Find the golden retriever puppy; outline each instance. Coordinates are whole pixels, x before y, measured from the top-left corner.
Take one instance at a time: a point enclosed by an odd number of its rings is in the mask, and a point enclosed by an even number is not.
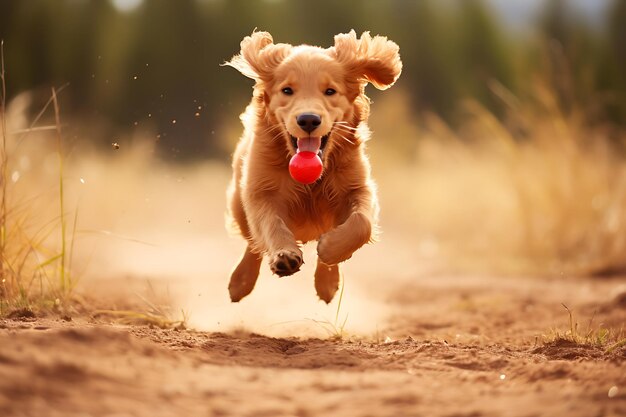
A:
[[[364,87],[369,83],[382,90],[394,84],[401,72],[402,66],[397,45],[383,36],[371,36],[367,31],[359,38],[352,32],[335,36],[333,46],[326,49],[307,45],[294,46],[282,43],[274,44],[272,36],[266,32],[255,32],[242,40],[240,53],[224,64],[234,68],[255,81],[252,100],[241,117],[245,129],[233,157],[233,178],[228,190],[228,209],[229,225],[246,239],[248,244],[241,259],[231,275],[229,289],[231,300],[236,303],[254,289],[264,255],[268,258],[271,271],[279,276],[288,276],[298,271],[303,263],[302,244],[317,239],[317,265],[315,273],[315,287],[319,297],[329,304],[338,289],[340,277],[338,264],[350,258],[355,251],[372,240],[376,229],[378,206],[375,185],[370,175],[370,167],[364,144],[371,136],[367,124],[370,106]],[[289,159],[302,149],[319,154],[324,172],[314,183],[306,185],[295,181],[289,174]]]

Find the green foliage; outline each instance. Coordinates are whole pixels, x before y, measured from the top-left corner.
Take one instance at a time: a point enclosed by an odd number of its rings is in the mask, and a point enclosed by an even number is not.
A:
[[[271,31],[276,41],[331,45],[333,35],[352,29],[386,35],[400,45],[405,69],[398,85],[408,91],[415,111],[432,110],[454,125],[459,100],[471,97],[500,117],[504,113],[488,87],[494,80],[521,97],[536,73],[547,77],[560,87],[559,99],[565,110],[575,102],[595,104],[589,111],[590,121],[626,123],[626,51],[626,34],[623,23],[626,11],[623,1],[613,0],[602,28],[593,28],[573,7],[571,2],[556,0],[546,2],[533,27],[525,31],[510,30],[485,0],[472,0],[453,2],[433,1],[319,0],[313,4],[307,1],[188,0],[166,1],[145,0],[136,10],[121,13],[108,1],[37,0],[33,1],[8,0],[0,3],[0,37],[6,41],[6,59],[13,92],[70,82],[64,109],[82,120],[104,119],[115,129],[126,132],[136,126],[153,128],[159,135],[161,150],[167,154],[184,156],[201,155],[226,156],[219,138],[226,131],[225,122],[242,109],[250,94],[250,81],[218,65],[237,53],[240,40],[255,28]]]

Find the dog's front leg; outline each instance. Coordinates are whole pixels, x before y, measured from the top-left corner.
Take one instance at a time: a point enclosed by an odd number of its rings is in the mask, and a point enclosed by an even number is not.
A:
[[[319,258],[325,265],[334,265],[344,261],[350,258],[354,252],[372,239],[373,225],[377,210],[375,201],[371,190],[368,188],[353,192],[349,197],[349,210],[343,222],[337,227],[331,230],[320,237],[317,249]]]
[[[274,202],[271,202],[271,196],[260,201],[252,203],[247,207],[254,207],[248,212],[254,245],[267,254],[272,272],[280,276],[288,276],[293,274],[299,270],[303,262],[302,252],[295,239],[293,234],[284,221],[286,211],[277,206]]]

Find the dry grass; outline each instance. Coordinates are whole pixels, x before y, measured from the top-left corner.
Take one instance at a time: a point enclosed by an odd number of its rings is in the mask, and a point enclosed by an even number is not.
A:
[[[145,296],[135,293],[142,305],[127,310],[117,309],[103,309],[92,311],[92,317],[97,318],[108,318],[117,323],[131,325],[146,325],[166,329],[175,329],[179,330],[186,329],[188,324],[189,314],[184,310],[176,311],[171,307],[174,303],[168,289],[165,293],[158,293],[148,280]]]
[[[320,320],[310,319],[315,323],[321,327],[326,332],[330,338],[337,340],[342,340],[346,335],[345,327],[349,317],[347,312],[342,321],[340,318],[341,310],[345,286],[345,276],[342,274],[340,282],[341,286],[334,319],[332,322],[329,320]]]
[[[626,164],[623,151],[626,135],[602,126],[592,127],[582,111],[561,112],[552,90],[537,81],[530,88],[532,93],[522,101],[495,83],[493,88],[509,110],[503,122],[474,101],[463,103],[464,121],[459,129],[453,130],[435,115],[429,114],[413,125],[391,127],[390,134],[397,137],[402,154],[387,155],[396,147],[393,140],[384,137],[384,143],[373,141],[372,147],[381,154],[377,176],[384,182],[383,217],[399,219],[417,242],[416,251],[424,258],[445,258],[445,264],[464,270],[543,274],[577,274],[581,275],[618,273],[626,271],[626,177]],[[380,116],[388,120],[412,120],[406,101],[396,94],[396,101],[377,105],[385,109]],[[374,123],[375,137],[386,131],[386,126]],[[418,137],[412,148],[406,137]],[[396,166],[385,173],[384,164]]]
[[[187,324],[187,317],[184,312],[181,312],[182,316],[180,320],[171,319],[160,314],[155,314],[147,312],[143,312],[132,310],[95,310],[92,315],[95,318],[108,318],[120,324],[133,325],[144,325],[167,329],[173,328],[181,330],[186,328]]]
[[[9,132],[7,126],[6,83],[3,48],[3,42],[0,49],[0,78],[2,83],[0,115],[2,129],[0,167],[1,194],[0,215],[0,316],[19,310],[63,310],[71,296],[75,284],[70,275],[69,261],[71,257],[66,232],[68,222],[64,204],[63,138],[61,128],[60,110],[57,95],[61,89],[52,88],[50,99],[43,107],[28,129],[17,132]],[[38,196],[26,198],[17,191],[16,184],[20,178],[19,163],[15,157],[21,145],[28,137],[31,132],[52,128],[57,132],[56,151],[58,158],[58,175],[56,185],[56,197],[60,204],[60,211],[56,214],[43,215],[35,209],[34,201]],[[35,126],[51,105],[54,110],[54,126]],[[59,250],[47,243],[55,240],[54,235],[60,225]]]
[[[605,327],[602,324],[594,325],[594,316],[589,321],[584,331],[579,324],[574,318],[573,312],[564,304],[562,304],[568,314],[568,320],[569,328],[565,331],[557,329],[552,329],[550,333],[543,338],[546,343],[552,343],[560,341],[565,341],[580,345],[602,347],[608,353],[626,344],[626,338],[623,328],[616,330]]]

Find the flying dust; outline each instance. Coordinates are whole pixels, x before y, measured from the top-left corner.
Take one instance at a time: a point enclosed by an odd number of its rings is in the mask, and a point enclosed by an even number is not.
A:
[[[189,164],[166,164],[155,156],[154,142],[145,138],[154,136],[144,132],[134,137],[117,137],[107,150],[97,152],[85,144],[88,138],[80,138],[66,150],[64,178],[66,217],[77,222],[72,238],[72,271],[79,290],[95,296],[101,291],[118,298],[115,305],[124,305],[124,298],[134,305],[141,300],[166,292],[172,315],[185,315],[188,326],[201,330],[228,331],[234,328],[275,336],[285,335],[329,337],[346,333],[375,336],[387,318],[383,288],[394,278],[386,264],[410,264],[411,251],[395,250],[388,239],[360,250],[343,268],[344,294],[328,305],[318,299],[313,286],[315,244],[305,245],[305,266],[297,275],[285,278],[274,277],[265,264],[254,293],[241,303],[230,303],[227,288],[230,272],[244,248],[243,238],[229,236],[224,225],[225,192],[230,176],[228,163],[211,161]],[[35,232],[58,220],[58,158],[51,130],[30,131],[19,143],[13,143],[11,153],[15,172],[12,193],[15,202],[30,205],[31,229]],[[30,103],[26,94],[15,99],[8,111],[9,133],[28,129],[25,109]],[[55,233],[51,233],[47,243],[50,253],[56,249]]]

